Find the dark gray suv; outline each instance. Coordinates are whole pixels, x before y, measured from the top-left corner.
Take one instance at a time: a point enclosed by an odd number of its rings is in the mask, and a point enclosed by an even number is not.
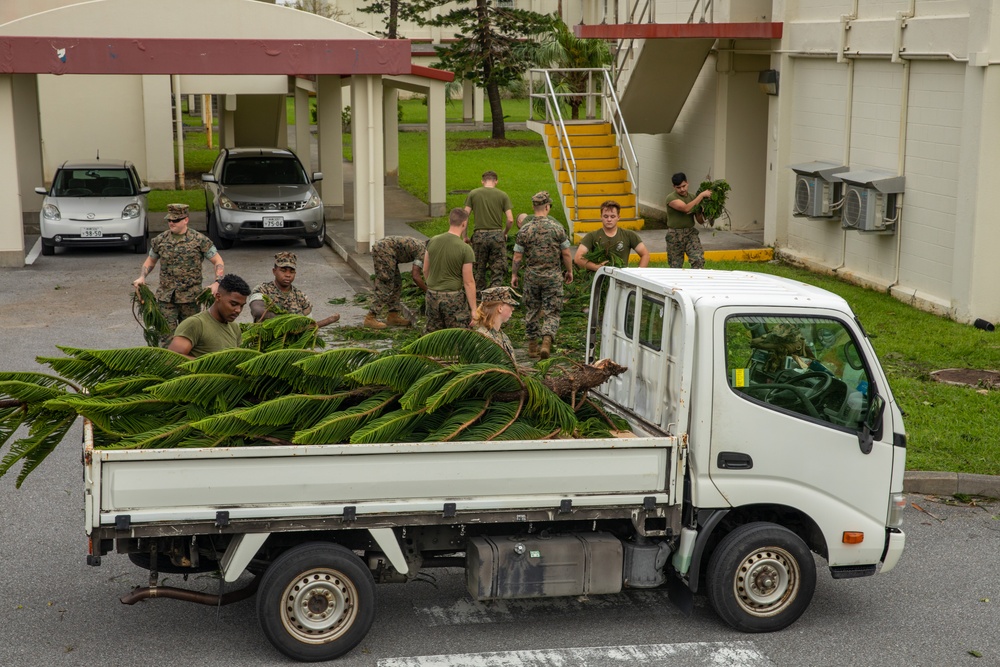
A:
[[[208,235],[219,249],[229,249],[236,240],[283,239],[304,239],[309,247],[318,248],[324,244],[325,232],[323,204],[313,184],[323,178],[319,171],[308,175],[295,154],[288,150],[275,148],[231,148],[221,150],[210,172],[201,175],[205,185],[207,228]]]

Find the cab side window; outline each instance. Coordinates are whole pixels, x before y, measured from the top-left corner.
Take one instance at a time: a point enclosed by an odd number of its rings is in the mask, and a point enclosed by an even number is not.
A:
[[[872,390],[869,384],[869,376],[850,330],[839,320],[824,318],[804,318],[748,315],[729,317],[726,322],[726,369],[729,386],[748,400],[848,429],[860,430]]]

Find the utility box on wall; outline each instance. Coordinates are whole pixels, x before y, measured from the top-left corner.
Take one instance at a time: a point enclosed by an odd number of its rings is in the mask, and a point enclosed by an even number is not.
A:
[[[826,161],[816,161],[790,166],[796,175],[793,208],[793,215],[798,217],[833,218],[838,216],[842,190],[842,184],[838,174],[849,171],[849,167]]]
[[[891,234],[895,233],[900,213],[899,198],[904,191],[905,177],[881,170],[859,170],[838,174],[844,184],[844,200],[842,218],[842,227],[870,233]]]

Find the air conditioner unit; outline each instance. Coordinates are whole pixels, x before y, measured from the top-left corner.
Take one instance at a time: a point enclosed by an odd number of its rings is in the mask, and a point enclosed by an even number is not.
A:
[[[838,174],[844,183],[844,200],[842,216],[842,228],[871,233],[894,234],[899,217],[899,197],[904,191],[905,177],[878,170],[861,170]]]
[[[791,166],[796,175],[793,205],[793,215],[798,217],[833,218],[838,215],[842,189],[839,173],[848,171],[849,167],[826,161],[817,161]]]

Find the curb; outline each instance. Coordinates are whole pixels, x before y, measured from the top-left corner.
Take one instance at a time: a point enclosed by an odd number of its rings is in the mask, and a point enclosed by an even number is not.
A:
[[[904,476],[904,492],[911,493],[950,496],[959,494],[973,496],[984,496],[994,498],[1000,498],[1000,476],[947,472],[935,472],[907,471]]]

